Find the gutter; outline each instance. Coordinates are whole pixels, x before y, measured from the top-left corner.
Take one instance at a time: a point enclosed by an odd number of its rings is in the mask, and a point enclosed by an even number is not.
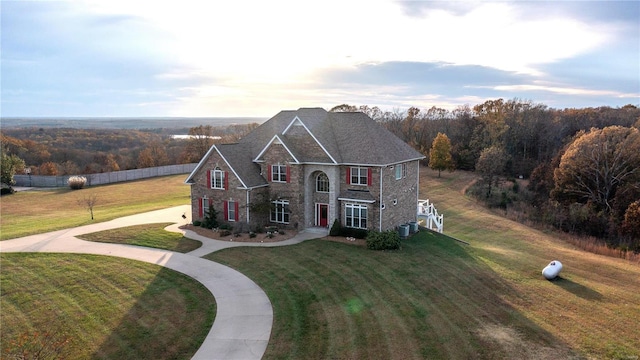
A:
[[[379,213],[379,229],[378,231],[382,232],[382,222],[383,206],[382,208],[383,202],[383,170],[387,167],[380,167],[380,192]]]

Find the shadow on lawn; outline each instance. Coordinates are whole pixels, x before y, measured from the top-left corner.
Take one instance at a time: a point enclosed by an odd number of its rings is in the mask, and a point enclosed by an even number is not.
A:
[[[199,348],[212,325],[215,314],[215,302],[211,294],[202,284],[180,273],[163,267],[145,289],[138,297],[136,302],[122,317],[111,333],[90,358],[112,359],[190,359]]]
[[[577,296],[587,300],[592,300],[599,301],[603,299],[603,295],[600,293],[592,289],[581,284],[575,282],[569,279],[568,279],[559,276],[550,281],[550,282]]]

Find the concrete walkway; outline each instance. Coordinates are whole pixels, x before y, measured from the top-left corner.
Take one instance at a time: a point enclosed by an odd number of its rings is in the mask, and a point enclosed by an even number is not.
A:
[[[281,246],[295,244],[310,239],[321,237],[327,234],[308,232],[302,232],[292,239],[274,243],[242,243],[213,240],[199,235],[191,231],[184,231],[177,228],[182,224],[190,222],[190,206],[187,205],[120,218],[111,221],[14,239],[0,242],[0,252],[42,252],[95,254],[121,257],[160,265],[185,274],[202,283],[215,297],[217,308],[216,316],[212,328],[192,359],[259,359],[263,356],[269,340],[273,318],[273,312],[269,299],[259,286],[242,274],[226,266],[201,258],[201,256],[229,247],[248,246]],[[78,235],[133,225],[164,222],[175,222],[167,230],[181,232],[187,237],[201,241],[204,246],[187,254],[183,254],[170,251],[126,245],[91,242],[78,239]],[[187,216],[186,220],[182,218],[183,213]]]

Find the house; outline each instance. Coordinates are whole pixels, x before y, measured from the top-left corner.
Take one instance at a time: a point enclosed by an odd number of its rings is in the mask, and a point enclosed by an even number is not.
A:
[[[201,221],[212,204],[221,221],[236,224],[248,223],[252,227],[272,225],[299,230],[330,227],[337,218],[343,226],[363,229],[388,230],[410,221],[416,221],[418,196],[419,161],[425,157],[362,112],[328,112],[321,108],[302,108],[294,111],[282,111],[255,129],[237,143],[213,145],[184,182],[191,185],[192,219]]]

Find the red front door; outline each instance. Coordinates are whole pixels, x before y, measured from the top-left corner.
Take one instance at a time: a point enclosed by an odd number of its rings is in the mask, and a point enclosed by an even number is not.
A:
[[[326,204],[317,204],[317,217],[316,215],[317,221],[317,225],[321,227],[327,227],[328,225],[328,205]]]

